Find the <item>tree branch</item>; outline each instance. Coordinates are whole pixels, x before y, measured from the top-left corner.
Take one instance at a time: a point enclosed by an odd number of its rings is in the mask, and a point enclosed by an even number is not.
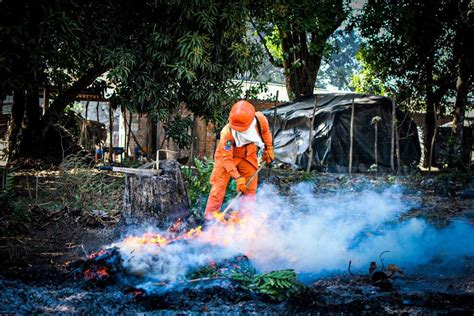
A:
[[[266,44],[265,38],[263,36],[258,30],[250,14],[248,16],[250,21],[262,43],[267,54],[269,59],[270,63],[276,67],[283,68],[283,64],[281,61],[277,60],[274,58]]]
[[[61,116],[67,105],[74,101],[78,93],[79,93],[93,83],[96,78],[108,70],[110,68],[103,65],[99,65],[88,69],[81,78],[76,81],[72,86],[63,93],[59,95],[56,99],[51,105],[46,112],[44,116],[45,119],[56,119]]]

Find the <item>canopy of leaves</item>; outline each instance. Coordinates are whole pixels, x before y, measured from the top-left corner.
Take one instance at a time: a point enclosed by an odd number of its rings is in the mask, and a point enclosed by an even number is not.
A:
[[[341,27],[332,34],[328,40],[327,44],[331,46],[330,54],[324,56],[318,73],[316,87],[327,88],[335,87],[340,90],[348,90],[351,86],[350,81],[352,76],[361,69],[361,60],[357,56],[361,40],[360,35],[349,29]]]
[[[287,90],[290,98],[312,94],[322,58],[331,54],[333,45],[326,40],[341,24],[348,14],[343,1],[316,1],[312,0],[296,1],[280,0],[282,1],[251,1],[251,22],[268,56],[270,62],[277,67],[284,67]]]
[[[269,50],[271,57],[278,64],[282,64],[287,55],[295,53],[303,48],[301,47],[292,47],[288,49],[284,49],[282,45],[282,39],[288,31],[292,34],[302,33],[306,35],[308,44],[307,51],[309,55],[316,55],[320,56],[331,52],[332,45],[325,41],[334,31],[340,24],[346,18],[346,12],[344,9],[343,1],[316,1],[306,0],[304,1],[255,1],[252,7],[253,16],[255,16],[255,24],[258,31],[265,35],[264,40]]]
[[[411,0],[402,2],[384,1],[372,1],[365,5],[363,13],[355,18],[355,22],[365,40],[362,46],[361,56],[366,64],[366,71],[383,81],[388,92],[400,101],[419,99],[418,106],[422,106],[426,98],[426,92],[429,88],[434,91],[440,87],[452,86],[454,79],[454,71],[453,44],[455,35],[453,17],[454,1],[428,1]]]
[[[148,23],[143,26],[133,48],[126,50],[115,50],[108,58],[112,68],[107,77],[116,85],[118,95],[122,103],[141,112],[150,112],[160,109],[174,110],[183,102],[197,115],[216,121],[222,120],[224,105],[230,103],[229,97],[241,91],[239,86],[230,81],[240,74],[256,73],[256,64],[262,60],[259,47],[248,39],[246,33],[246,10],[241,1],[163,1],[148,2],[141,14],[146,15]]]
[[[262,59],[258,45],[249,41],[246,35],[246,8],[241,1],[229,1],[209,0],[205,1],[153,0],[138,3],[134,1],[88,0],[42,1],[26,2],[6,0],[0,3],[0,93],[5,94],[31,84],[35,86],[53,85],[58,96],[94,69],[92,82],[99,74],[109,70],[107,78],[116,89],[114,104],[120,104],[141,112],[153,112],[158,119],[166,115],[162,110],[170,111],[183,102],[196,114],[211,119],[220,119],[223,106],[238,87],[229,81],[238,74],[253,73],[257,70],[256,64]]]
[[[387,95],[387,87],[388,83],[380,79],[377,75],[377,70],[373,69],[372,65],[367,63],[365,60],[364,54],[365,50],[360,48],[356,55],[356,59],[360,62],[361,68],[358,73],[353,74],[350,78],[349,86],[354,89],[358,93],[362,93],[378,95]]]

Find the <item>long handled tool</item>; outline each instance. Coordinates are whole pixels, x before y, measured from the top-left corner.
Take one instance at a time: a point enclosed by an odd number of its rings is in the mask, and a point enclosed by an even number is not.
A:
[[[266,164],[266,162],[264,162],[257,170],[248,180],[246,184],[246,187],[248,187],[252,182],[258,174],[263,168]],[[236,197],[232,199],[228,205],[224,210],[222,213],[224,214],[228,212],[231,208],[232,205],[239,199],[242,194],[242,192],[239,192]]]

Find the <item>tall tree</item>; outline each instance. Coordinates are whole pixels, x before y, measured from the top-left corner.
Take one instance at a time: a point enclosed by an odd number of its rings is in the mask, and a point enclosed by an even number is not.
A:
[[[425,112],[424,153],[424,166],[428,165],[435,128],[436,118],[436,111],[441,108],[441,102],[448,91],[454,88],[455,74],[452,70],[456,64],[453,51],[455,35],[453,27],[452,5],[457,1],[447,1],[441,0],[429,1],[413,0],[400,2],[384,1],[370,1],[364,6],[363,14],[356,18],[356,23],[365,41],[362,47],[364,59],[369,64],[372,71],[392,88],[390,92],[399,101],[421,99],[421,106]]]
[[[311,0],[293,1],[287,0],[269,1],[252,1],[252,12],[250,20],[265,49],[270,61],[274,66],[284,68],[286,86],[289,97],[293,99],[312,94],[314,89],[317,76],[323,56],[330,52],[330,45],[327,40],[341,24],[345,19],[347,15],[343,0],[332,1],[324,0]]]
[[[232,89],[231,78],[239,73],[254,71],[259,54],[256,45],[250,45],[246,38],[245,18],[247,14],[241,1],[194,1],[190,3],[177,0],[153,0],[137,3],[133,1],[89,0],[78,2],[74,0],[56,1],[41,0],[25,3],[20,1],[6,0],[0,3],[0,93],[14,93],[15,99],[13,128],[10,137],[11,158],[31,157],[40,158],[56,154],[61,139],[55,129],[62,116],[67,105],[71,103],[79,92],[92,84],[101,74],[108,72],[107,76],[117,87],[116,95],[122,105],[161,117],[184,101],[195,114],[218,120],[225,97]],[[53,102],[43,116],[37,101],[38,86],[50,85],[55,88]]]
[[[468,93],[473,91],[472,86],[474,71],[474,50],[473,45],[468,42],[474,38],[474,1],[466,0],[456,1],[453,5],[453,9],[455,18],[454,23],[454,28],[456,33],[454,47],[454,57],[457,62],[456,71],[456,98],[453,118],[452,131],[455,138],[454,153],[459,160],[454,165],[463,167],[464,162],[471,158],[466,156],[464,141],[464,118],[468,100]]]

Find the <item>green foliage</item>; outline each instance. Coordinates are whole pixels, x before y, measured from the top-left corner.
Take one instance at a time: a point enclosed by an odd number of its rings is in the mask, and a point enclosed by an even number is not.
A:
[[[176,0],[172,1],[148,1],[141,13],[152,21],[142,26],[140,40],[136,41],[134,48],[124,51],[117,51],[110,59],[113,68],[108,77],[117,86],[117,95],[123,104],[140,112],[149,112],[158,109],[166,109],[168,113],[173,113],[181,104],[185,104],[193,113],[210,121],[217,122],[224,119],[226,111],[222,111],[230,96],[235,95],[239,87],[230,81],[237,76],[245,74],[249,75],[256,74],[261,57],[259,46],[247,37],[245,19],[247,8],[241,1],[199,1],[185,2]]]
[[[302,181],[314,181],[316,176],[316,174],[312,172],[303,171],[300,173],[300,177]]]
[[[220,262],[208,264],[208,265],[201,267],[187,274],[185,278],[189,279],[212,278],[221,277],[232,278],[233,275],[238,275],[248,277],[253,277],[256,273],[255,269],[250,263],[246,256],[237,256],[237,257],[226,259]]]
[[[379,94],[388,94],[396,96],[400,104],[409,110],[423,110],[426,101],[434,95],[428,95],[430,90],[440,101],[453,84],[455,74],[452,70],[454,66],[454,48],[456,16],[455,7],[449,2],[438,0],[429,2],[417,0],[411,0],[403,2],[383,1],[372,1],[365,4],[361,14],[355,15],[353,19],[354,25],[358,27],[364,40],[358,56],[363,64],[363,68],[360,73],[352,78],[352,86],[362,92],[375,92]]]
[[[191,208],[194,212],[201,213],[205,206],[207,201],[207,197],[211,189],[210,178],[214,164],[214,160],[205,158],[202,160],[195,158],[194,160],[195,168],[187,166],[182,166],[182,172],[186,182],[187,187],[187,191],[190,202]]]
[[[140,167],[143,163],[140,161],[133,159],[129,157],[127,157],[121,162],[121,166],[129,168],[136,168]]]
[[[259,99],[258,96],[259,94],[268,92],[267,82],[260,82],[259,83],[255,85],[251,85],[245,92],[246,99]]]
[[[473,178],[473,174],[468,172],[464,172],[453,169],[454,170],[449,170],[440,174],[435,177],[433,185],[435,193],[442,196],[455,196],[457,191],[461,190],[467,186],[471,182]]]
[[[251,21],[266,50],[270,62],[275,66],[284,68],[284,72],[289,96],[293,98],[311,94],[313,90],[322,58],[330,55],[334,46],[327,40],[346,18],[347,14],[344,1],[320,1],[306,0],[297,2],[288,0],[280,1],[272,1],[268,0],[251,2]]]
[[[390,184],[396,184],[397,180],[398,180],[397,176],[393,175],[389,175],[387,178],[387,183]]]
[[[364,59],[364,50],[360,49],[356,54],[356,58],[360,63],[362,68],[360,69],[358,73],[352,74],[349,85],[355,92],[363,94],[368,94],[381,95],[386,96],[388,93],[388,91],[384,81],[377,77],[377,70],[373,69],[371,65]]]
[[[352,87],[351,78],[359,72],[363,66],[358,58],[353,58],[356,56],[360,46],[361,38],[357,33],[346,28],[336,30],[330,37],[328,40],[328,45],[332,47],[331,53],[324,56],[318,74],[316,85],[319,88],[327,89],[331,86],[337,87],[340,90],[347,90]]]
[[[253,292],[266,295],[272,299],[278,301],[282,301],[290,297],[291,295],[296,293],[302,286],[302,285],[297,279],[295,271],[291,269],[284,270],[274,271],[263,274],[257,274],[251,277],[241,273],[235,273],[231,276],[233,280],[237,281],[244,288]]]
[[[261,50],[258,44],[248,37],[246,23],[249,8],[240,0],[216,1],[149,0],[138,3],[131,1],[86,1],[66,0],[62,1],[41,1],[14,3],[10,1],[0,1],[0,95],[14,91],[38,91],[38,87],[53,86],[57,92],[45,118],[55,124],[78,91],[97,88],[93,84],[100,75],[107,73],[107,85],[115,87],[114,106],[120,105],[139,113],[149,113],[156,119],[162,120],[175,114],[177,108],[184,105],[196,115],[213,122],[218,127],[226,118],[228,103],[240,90],[231,80],[242,75],[251,77],[257,73],[261,58]],[[189,145],[189,137],[175,132],[175,128],[169,125],[169,136],[177,140],[181,147]],[[172,120],[175,124],[188,122]]]
[[[170,139],[174,141],[177,146],[182,149],[188,148],[191,142],[190,130],[193,124],[193,120],[189,117],[183,117],[178,114],[176,114],[172,120],[167,122],[164,127],[165,133],[165,139],[168,140]]]
[[[378,169],[378,168],[377,164],[373,164],[368,168],[367,172],[372,173],[377,173]]]

